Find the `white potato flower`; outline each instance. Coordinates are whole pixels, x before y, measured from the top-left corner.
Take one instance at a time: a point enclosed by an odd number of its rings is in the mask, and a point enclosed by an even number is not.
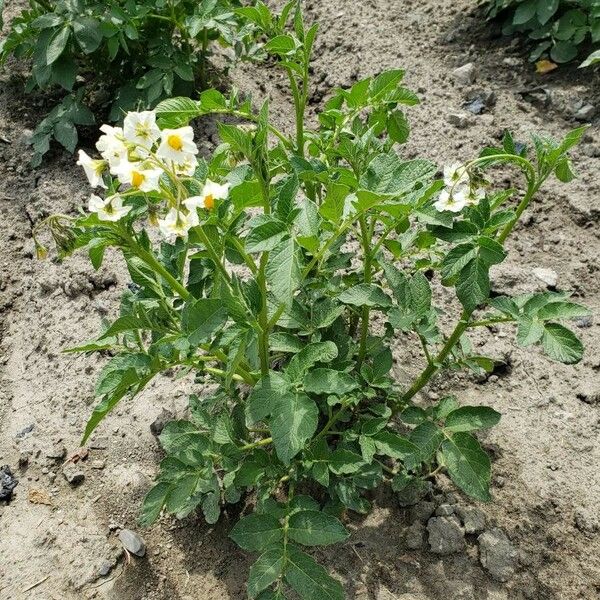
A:
[[[142,162],[131,162],[127,161],[121,163],[116,173],[120,182],[138,189],[143,192],[157,191],[160,189],[159,182],[160,177],[163,171],[157,168],[152,168]]]
[[[457,163],[453,163],[452,165],[444,167],[444,183],[448,186],[454,186],[462,184],[467,184],[469,181],[469,177],[468,173],[466,169],[463,164]]]
[[[226,199],[229,188],[229,183],[219,184],[207,179],[200,195],[191,197],[185,200],[184,203],[187,208],[192,211],[198,208],[205,208],[209,210],[213,208],[216,200],[219,199]]]
[[[190,154],[185,160],[185,161],[179,164],[174,164],[174,171],[176,175],[190,177],[194,175],[197,167],[197,161],[195,155]]]
[[[193,140],[193,130],[191,126],[186,126],[176,129],[166,129],[161,132],[161,141],[156,154],[159,157],[177,164],[186,164],[199,152]]]
[[[485,191],[481,188],[475,188],[471,187],[468,191],[466,195],[466,202],[467,206],[477,206],[485,197]]]
[[[99,187],[107,188],[106,184],[104,183],[102,175],[108,165],[106,161],[91,158],[85,151],[79,149],[77,165],[82,166],[92,188]]]
[[[158,223],[161,233],[168,239],[172,239],[178,237],[186,238],[188,234],[189,229],[199,224],[199,220],[196,211],[190,211],[186,214],[176,208],[172,208],[167,214],[164,219],[160,219]]]
[[[103,221],[117,221],[129,213],[132,207],[123,205],[123,199],[120,195],[116,194],[103,199],[93,193],[90,198],[88,207],[89,211],[97,213],[99,219]]]
[[[137,145],[149,150],[158,139],[161,133],[156,123],[156,114],[152,111],[143,111],[141,112],[129,112],[124,119],[123,130],[124,137],[126,142]]]
[[[434,203],[434,207],[439,211],[460,212],[467,204],[467,198],[468,190],[464,188],[457,188],[453,190],[443,189],[440,193],[438,200]]]
[[[100,129],[104,134],[97,140],[96,147],[102,156],[109,164],[111,174],[115,175],[122,162],[127,160],[128,154],[128,150],[123,140],[123,130],[119,127],[114,127],[104,124]]]

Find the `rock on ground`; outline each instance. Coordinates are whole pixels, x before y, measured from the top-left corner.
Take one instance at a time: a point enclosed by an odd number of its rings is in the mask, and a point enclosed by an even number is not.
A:
[[[431,552],[438,554],[450,554],[459,552],[465,548],[464,531],[459,522],[455,517],[433,517],[428,521],[427,528],[429,535],[429,544]]]
[[[504,582],[508,581],[513,575],[515,571],[517,554],[515,549],[505,533],[500,528],[495,528],[481,534],[478,538],[481,564],[490,574],[493,578],[499,581]]]

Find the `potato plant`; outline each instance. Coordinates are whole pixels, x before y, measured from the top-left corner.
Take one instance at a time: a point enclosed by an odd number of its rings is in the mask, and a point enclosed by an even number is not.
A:
[[[205,385],[190,397],[188,417],[168,423],[159,437],[165,453],[155,484],[144,500],[140,521],[148,526],[166,512],[181,518],[200,508],[209,524],[217,522],[224,506],[245,500],[250,509],[230,531],[237,545],[259,555],[249,572],[248,595],[261,600],[287,598],[290,589],[304,599],[342,599],[343,588],[305,549],[344,541],[350,535],[343,523],[346,511],[368,513],[370,491],[385,483],[407,502],[427,492],[429,480],[443,470],[468,497],[490,501],[491,464],[475,433],[497,424],[501,414],[486,406],[465,406],[450,395],[431,405],[413,400],[432,380],[451,370],[492,371],[494,360],[476,353],[468,338],[473,329],[513,324],[519,346],[539,346],[551,359],[574,364],[582,358],[582,343],[562,322],[588,312],[563,292],[490,297],[490,269],[507,258],[506,241],[548,177],[568,182],[573,176],[568,153],[585,131],[576,128],[561,141],[537,136],[528,150],[506,133],[501,148],[484,148],[479,157],[447,166],[439,179],[437,166],[425,158],[402,159],[402,145],[410,135],[406,111],[420,100],[402,84],[402,70],[387,71],[331,93],[313,129],[304,117],[309,89],[309,62],[317,26],[306,27],[295,1],[275,16],[261,2],[245,11],[265,35],[265,50],[289,77],[296,127],[291,137],[273,125],[266,102],[257,111],[234,92],[227,96],[209,89],[197,100],[181,97],[164,101],[153,111],[127,113],[122,129],[104,126],[97,146],[101,159],[80,152],[79,161],[96,191],[79,217],[55,216],[46,221],[62,256],[85,247],[95,268],[100,268],[106,248],[118,249],[126,262],[132,282],[122,296],[120,315],[97,339],[70,351],[111,353],[95,388],[99,401],[84,432],[83,444],[118,401],[139,394],[156,374],[175,369]],[[207,114],[230,116],[218,126],[222,142],[208,159],[199,158],[190,121]],[[422,369],[412,381],[394,377],[392,346],[397,337],[422,351]],[[512,166],[522,175],[523,189],[498,190],[491,180],[495,166]],[[452,331],[440,326],[439,316],[456,312]],[[36,235],[39,254],[46,252]]]
[[[77,126],[89,126],[95,123],[94,112],[108,113],[110,122],[120,122],[125,111],[154,107],[161,99],[177,94],[191,95],[198,89],[207,88],[207,61],[212,41],[233,47],[238,55],[250,52],[253,46],[250,23],[237,10],[242,4],[236,0],[112,0],[101,2],[94,0],[29,0],[30,7],[13,20],[7,35],[0,43],[0,66],[11,56],[30,60],[33,68],[25,90],[60,90],[63,98],[37,126],[32,141],[34,152],[33,165],[39,165],[53,138],[72,153],[78,144]],[[4,0],[0,0],[0,28],[2,24],[2,11]]]
[[[596,0],[485,0],[487,14],[488,18],[504,18],[503,33],[507,35],[525,32],[536,44],[531,53],[532,62],[547,57],[557,63],[564,63],[574,60],[582,50],[589,52],[590,45],[596,48],[600,40],[600,2]],[[600,61],[600,50],[596,49],[584,61],[580,66],[590,66]]]

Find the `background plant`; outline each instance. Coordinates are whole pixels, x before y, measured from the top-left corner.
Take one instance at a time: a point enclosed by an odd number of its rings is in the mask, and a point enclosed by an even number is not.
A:
[[[36,128],[32,141],[34,151],[33,164],[39,165],[53,138],[73,153],[78,141],[77,127],[94,125],[94,112],[108,114],[109,121],[120,122],[125,111],[154,107],[161,99],[176,94],[190,95],[207,86],[207,59],[211,42],[217,42],[234,48],[237,55],[252,51],[250,30],[243,17],[234,11],[241,5],[237,0],[112,0],[100,2],[96,0],[29,0],[30,7],[12,21],[7,35],[0,43],[0,66],[10,55],[31,60],[32,72],[25,90],[60,90],[59,95],[66,95]],[[2,0],[0,4],[0,28],[3,4]]]
[[[331,93],[314,129],[306,126],[309,61],[317,26],[306,29],[296,1],[275,16],[261,2],[243,11],[266,35],[265,49],[289,78],[297,125],[292,137],[273,126],[266,102],[256,113],[249,102],[208,89],[197,101],[179,97],[162,102],[153,113],[127,115],[124,131],[105,129],[99,145],[103,159],[79,157],[93,186],[107,188],[105,199],[93,195],[89,211],[74,219],[57,215],[46,221],[63,255],[85,247],[97,269],[108,246],[120,249],[134,282],[123,295],[120,315],[97,339],[71,351],[113,353],[97,383],[98,404],[86,428],[83,443],[123,397],[137,395],[157,373],[176,368],[214,385],[190,397],[188,418],[168,423],[159,438],[166,453],[155,485],[145,498],[140,521],[148,526],[165,511],[181,518],[200,508],[209,524],[218,520],[223,506],[245,500],[254,509],[237,522],[230,535],[243,549],[260,554],[249,573],[248,592],[253,599],[285,598],[290,588],[303,598],[342,599],[342,587],[302,548],[343,542],[349,534],[342,522],[347,511],[369,512],[368,491],[386,483],[408,503],[426,494],[433,476],[443,469],[463,492],[480,501],[490,500],[491,463],[474,432],[496,425],[501,415],[485,406],[463,406],[451,395],[428,407],[413,403],[414,397],[437,375],[450,369],[493,370],[494,359],[475,353],[469,331],[512,322],[520,346],[539,345],[552,359],[574,364],[582,358],[582,342],[561,322],[588,312],[563,292],[490,298],[489,269],[505,260],[507,239],[545,181],[553,175],[565,183],[574,178],[568,153],[585,131],[579,127],[559,142],[537,135],[530,150],[507,134],[500,148],[485,148],[477,159],[444,169],[444,179],[436,179],[437,167],[426,159],[403,160],[399,153],[410,132],[405,110],[419,101],[402,83],[402,70],[387,71]],[[198,159],[187,122],[206,113],[240,117],[242,124],[220,123],[221,144],[208,160]],[[422,370],[413,380],[399,381],[392,376],[392,343],[397,335],[422,349]],[[496,165],[514,166],[524,179],[524,190],[495,190],[488,175]],[[437,323],[440,314],[457,312],[453,329],[446,334]],[[142,142],[127,133],[145,131]]]
[[[508,36],[517,33],[526,33],[530,39],[537,43],[530,56],[532,62],[549,56],[555,63],[564,63],[573,60],[583,51],[600,42],[600,0],[486,0],[486,13],[489,19],[499,18],[503,20],[503,33]],[[600,62],[600,49],[590,54],[581,66],[588,66]]]

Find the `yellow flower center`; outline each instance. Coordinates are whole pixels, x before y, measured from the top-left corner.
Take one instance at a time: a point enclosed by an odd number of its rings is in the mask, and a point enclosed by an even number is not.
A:
[[[181,151],[183,147],[183,142],[182,138],[178,135],[174,134],[168,136],[167,141],[168,145],[174,150],[177,151]]]
[[[137,171],[132,171],[132,173],[131,182],[134,187],[140,187],[143,183],[145,179],[145,176],[141,173]]]
[[[213,195],[209,194],[204,197],[204,205],[206,209],[211,210],[214,206],[214,200]]]

